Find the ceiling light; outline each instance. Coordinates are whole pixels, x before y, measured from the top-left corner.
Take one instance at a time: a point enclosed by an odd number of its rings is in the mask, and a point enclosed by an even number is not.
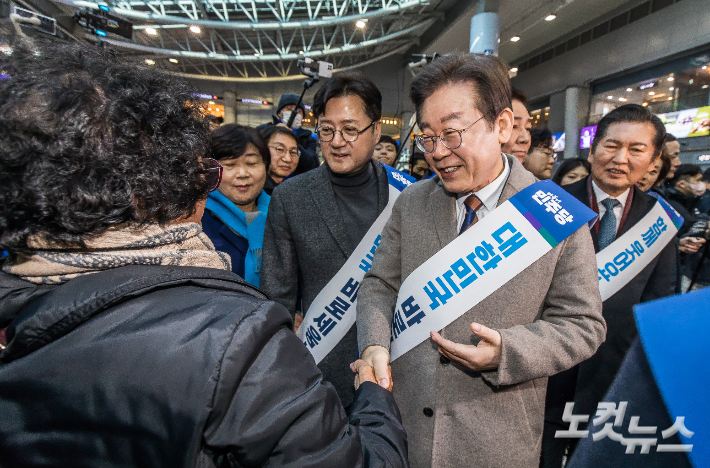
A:
[[[516,42],[520,40],[521,38],[518,36],[514,36],[510,39],[512,43],[513,42]]]
[[[689,84],[693,85],[692,84],[694,83],[694,79],[690,79],[689,82]]]
[[[612,98],[613,100],[613,96],[610,95],[606,97],[611,100]]]
[[[668,99],[669,101],[674,99],[672,98],[674,97],[669,97]]]
[[[626,91],[628,92],[632,92],[632,88],[627,88]]]
[[[210,106],[211,105],[214,105],[216,103],[213,101],[209,101]]]
[[[545,21],[549,21],[548,22],[553,20],[556,19],[556,15],[552,14],[551,14],[546,17],[545,16]]]
[[[706,84],[702,86],[702,89],[706,89],[710,86]]]
[[[303,55],[304,53],[304,51],[302,50],[298,52],[300,53],[299,54]]]
[[[675,88],[674,87],[670,87],[669,90],[669,91],[673,91]]]
[[[366,24],[365,21],[361,20],[359,20],[356,22],[356,26],[359,28],[364,28]]]
[[[626,98],[621,97],[620,96],[619,101],[624,102],[628,101],[627,100]]]
[[[515,73],[518,72],[518,68],[516,67],[514,67],[510,69],[510,73],[511,72]]]
[[[654,96],[655,94],[656,93],[652,91],[647,94],[650,96]]]
[[[177,64],[178,62],[178,60],[174,58],[171,58],[170,57],[169,62]]]
[[[701,69],[706,70],[707,68],[707,66],[702,66]]]
[[[154,65],[155,63],[155,61],[151,59],[145,59],[145,63],[149,65]]]
[[[261,55],[257,52],[255,52],[254,55],[255,57],[259,57]]]
[[[645,107],[646,106],[648,106],[648,102],[645,102],[641,105]]]
[[[146,33],[152,35],[157,35],[157,30],[155,28],[149,27],[145,29],[145,31]]]
[[[671,76],[667,78],[667,81],[674,81],[674,78]]]
[[[190,31],[196,34],[199,34],[201,31],[200,27],[199,27],[195,25],[189,27]]]

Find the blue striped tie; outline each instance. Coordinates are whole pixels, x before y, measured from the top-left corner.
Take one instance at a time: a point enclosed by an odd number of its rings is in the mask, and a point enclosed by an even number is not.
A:
[[[466,210],[465,217],[459,233],[459,235],[463,234],[466,230],[475,224],[478,220],[477,214],[477,210],[481,207],[482,203],[480,199],[475,195],[470,195],[465,199],[464,203],[464,207]]]
[[[613,208],[621,204],[618,200],[611,198],[607,198],[601,201],[601,204],[605,207],[606,211],[601,220],[599,226],[598,236],[599,242],[599,246],[600,252],[614,241],[616,237],[616,216]]]

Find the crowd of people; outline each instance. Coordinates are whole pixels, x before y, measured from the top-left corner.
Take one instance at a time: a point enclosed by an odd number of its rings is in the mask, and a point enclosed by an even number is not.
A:
[[[640,105],[623,105],[601,118],[588,157],[557,162],[550,130],[532,128],[524,93],[511,88],[506,64],[494,56],[454,53],[436,59],[414,79],[410,93],[419,129],[407,171],[396,170],[401,143],[381,133],[382,96],[376,85],[362,73],[341,73],[324,82],[314,97],[315,134],[302,127],[305,108],[296,94],[283,94],[272,121],[256,128],[210,122],[191,98],[191,87],[176,77],[121,62],[104,51],[48,44],[0,56],[0,157],[0,246],[4,251],[0,285],[0,466],[280,466],[545,467],[584,466],[585,450],[572,459],[578,439],[555,437],[567,428],[566,405],[573,401],[575,413],[595,414],[638,336],[632,308],[641,303],[710,285],[710,257],[706,243],[710,213],[710,172],[679,161],[680,145],[655,115]],[[659,241],[622,262],[628,236],[647,227]],[[690,466],[684,453],[658,453],[647,457],[659,466]],[[654,231],[660,211],[682,221]],[[532,199],[527,217],[509,214]],[[514,223],[536,215],[536,230]],[[598,260],[618,248],[610,266]],[[622,263],[633,275],[618,275]]]

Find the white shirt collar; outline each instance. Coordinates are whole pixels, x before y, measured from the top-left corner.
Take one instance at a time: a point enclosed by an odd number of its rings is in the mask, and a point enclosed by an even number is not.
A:
[[[616,197],[611,196],[605,192],[595,183],[592,178],[592,185],[595,197],[599,205],[604,199],[609,198],[614,198],[620,202],[622,208],[624,207],[631,189],[631,188],[627,189],[624,193]]]
[[[493,210],[497,205],[499,199],[510,171],[510,167],[507,157],[502,155],[504,166],[502,173],[493,181],[483,188],[476,192],[470,192],[463,194],[459,194],[457,197],[457,203],[462,204],[469,195],[474,194],[480,199],[482,203],[489,212]]]

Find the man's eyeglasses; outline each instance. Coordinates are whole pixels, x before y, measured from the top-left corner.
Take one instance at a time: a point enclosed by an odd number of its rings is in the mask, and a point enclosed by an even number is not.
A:
[[[333,140],[336,132],[340,133],[343,139],[347,142],[353,142],[357,140],[360,135],[372,127],[376,123],[373,120],[368,126],[361,130],[358,130],[355,126],[349,125],[344,126],[341,131],[329,126],[321,126],[316,131],[320,140],[324,142],[329,142]]]
[[[448,128],[441,131],[438,137],[437,136],[421,135],[416,136],[416,144],[419,149],[425,153],[432,153],[436,147],[436,139],[440,140],[445,147],[451,150],[459,148],[462,143],[462,134],[465,132],[483,118],[483,116],[464,129],[456,129]]]
[[[223,167],[219,162],[213,159],[209,158],[203,158],[202,163],[205,173],[205,180],[208,185],[208,191],[211,192],[217,189],[220,185],[222,179]]]
[[[556,154],[552,149],[548,148],[544,148],[539,147],[533,149],[536,150],[547,157],[554,159],[558,158]]]
[[[282,157],[286,155],[287,153],[293,158],[299,158],[301,153],[300,151],[295,149],[290,151],[288,151],[285,147],[281,146],[273,146],[269,145],[269,148],[272,148],[278,155]]]

